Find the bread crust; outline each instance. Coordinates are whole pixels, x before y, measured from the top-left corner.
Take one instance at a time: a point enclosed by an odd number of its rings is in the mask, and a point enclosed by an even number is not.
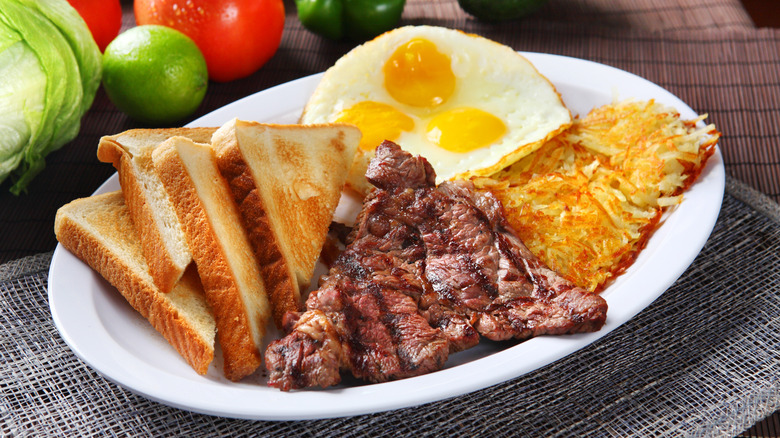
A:
[[[152,151],[159,143],[173,136],[184,136],[195,141],[208,141],[216,128],[169,128],[167,129],[132,129],[115,135],[102,137],[98,146],[97,155],[100,161],[110,163],[117,169],[123,193],[142,245],[144,255],[149,265],[151,274],[157,287],[164,292],[169,292],[180,279],[191,260],[189,254],[172,254],[170,246],[156,222],[153,206],[148,197],[147,190],[165,190],[161,187],[145,187],[140,180],[140,174],[153,175],[154,171],[151,156]]]
[[[186,266],[179,266],[168,251],[160,232],[155,223],[151,206],[147,201],[143,189],[138,181],[136,172],[132,170],[125,170],[133,167],[132,158],[127,154],[121,154],[120,163],[118,169],[119,179],[131,217],[152,276],[157,287],[163,292],[170,292],[184,273]]]
[[[261,199],[248,166],[239,148],[234,144],[230,144],[218,150],[217,161],[220,172],[227,181],[240,212],[243,226],[246,230],[253,250],[259,264],[268,295],[272,305],[272,312],[275,325],[281,329],[284,315],[288,312],[302,310],[302,305],[297,285],[293,283],[291,271],[282,254]]]
[[[141,271],[146,265],[137,246],[137,236],[120,191],[77,200],[59,208],[55,220],[55,234],[61,244],[96,271],[118,290],[131,306],[143,316],[174,348],[198,374],[205,375],[214,355],[213,327],[210,341],[202,336],[194,327],[187,315],[182,314],[171,304],[170,297],[160,291],[153,283],[150,276]],[[84,202],[105,203],[107,207],[100,212],[101,218],[93,219],[113,228],[113,232],[99,235],[86,224],[84,219],[78,216],[78,211]],[[196,277],[188,276],[186,283],[182,284],[183,293],[204,294]],[[128,253],[135,253],[139,256],[132,261],[122,256],[119,246]]]
[[[214,313],[217,326],[217,337],[222,349],[224,361],[224,375],[234,382],[254,372],[261,365],[261,355],[252,332],[248,312],[244,305],[236,279],[236,273],[232,271],[227,256],[216,235],[214,229],[185,165],[181,160],[172,141],[166,141],[153,152],[154,167],[173,201],[177,214],[182,225],[209,302]]]
[[[258,262],[273,305],[273,314],[276,325],[282,329],[284,314],[302,309],[301,292],[307,288],[343,189],[346,176],[360,138],[360,132],[354,126],[341,124],[313,125],[306,126],[266,124],[235,119],[221,126],[212,137],[212,145],[216,153],[220,173],[228,181]]]

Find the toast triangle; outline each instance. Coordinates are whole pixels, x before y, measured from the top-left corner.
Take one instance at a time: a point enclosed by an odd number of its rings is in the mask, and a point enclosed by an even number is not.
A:
[[[163,292],[169,292],[180,278],[191,261],[192,257],[170,200],[159,179],[153,170],[151,153],[159,144],[173,136],[183,136],[198,142],[208,142],[216,128],[172,128],[168,129],[133,129],[115,135],[101,137],[97,153],[99,161],[112,163],[118,172],[120,184],[133,221],[141,242],[141,246],[155,284]]]
[[[214,356],[214,345],[216,326],[197,274],[190,268],[169,293],[162,293],[154,284],[138,241],[137,236],[121,192],[117,191],[75,200],[58,209],[55,220],[55,235],[63,246],[94,269],[121,293],[131,306],[149,321],[192,367],[198,374],[205,374]]]
[[[301,308],[301,291],[308,287],[342,191],[361,136],[360,131],[355,126],[342,124],[305,125],[275,125],[234,119],[217,130],[211,140],[221,174],[229,183],[235,201],[241,213],[264,278],[273,307],[274,321],[281,328],[284,314]]]
[[[212,147],[183,137],[172,137],[159,145],[152,154],[154,168],[172,200],[203,285],[207,299],[213,311],[217,327],[217,338],[223,353],[225,377],[236,382],[254,372],[261,363],[262,342],[271,313],[260,271],[226,182],[219,173]]]

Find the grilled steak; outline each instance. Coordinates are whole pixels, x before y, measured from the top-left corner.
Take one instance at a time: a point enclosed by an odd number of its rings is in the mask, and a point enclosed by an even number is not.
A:
[[[424,158],[412,156],[390,141],[379,146],[365,176],[376,188],[366,199],[343,253],[338,257],[316,291],[310,293],[304,313],[289,313],[284,322],[289,335],[270,344],[266,352],[266,365],[270,373],[269,385],[285,390],[315,386],[327,387],[339,383],[341,370],[349,370],[354,376],[374,383],[414,376],[441,369],[449,354],[476,345],[481,335],[491,340],[524,339],[539,335],[597,331],[605,322],[607,305],[603,298],[575,286],[542,264],[521,242],[506,223],[500,203],[489,193],[475,191],[471,183],[464,181],[446,182],[436,187],[434,170]]]

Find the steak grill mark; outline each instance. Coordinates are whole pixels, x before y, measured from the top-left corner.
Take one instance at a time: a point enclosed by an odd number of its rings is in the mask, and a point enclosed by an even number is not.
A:
[[[477,345],[480,335],[492,340],[523,339],[539,335],[598,331],[605,322],[607,305],[603,298],[575,286],[544,266],[522,243],[505,221],[500,203],[489,193],[476,192],[468,181],[446,182],[436,188],[434,171],[425,158],[411,156],[389,141],[379,146],[365,176],[376,188],[366,199],[343,253],[338,257],[316,291],[310,293],[304,313],[289,313],[284,320],[288,335],[271,343],[265,353],[270,385],[285,390],[339,384],[342,369],[370,382],[380,382],[415,376],[443,368],[449,354]]]

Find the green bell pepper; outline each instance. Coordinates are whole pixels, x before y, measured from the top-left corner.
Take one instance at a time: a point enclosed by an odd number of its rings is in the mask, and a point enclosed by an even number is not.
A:
[[[331,39],[337,40],[346,37],[355,40],[365,41],[394,28],[398,24],[405,5],[405,0],[295,0],[298,16],[303,26],[311,31]]]
[[[459,5],[467,12],[481,20],[490,21],[499,21],[515,19],[525,17],[534,13],[545,4],[548,0],[458,0]]]

